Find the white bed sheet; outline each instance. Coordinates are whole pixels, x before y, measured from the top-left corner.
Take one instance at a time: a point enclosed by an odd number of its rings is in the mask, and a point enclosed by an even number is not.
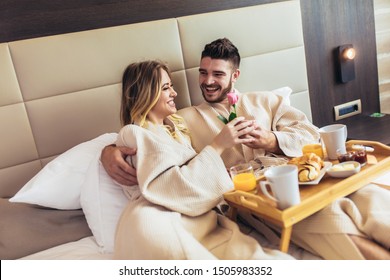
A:
[[[89,236],[91,237],[86,237],[77,241],[66,243],[46,250],[29,255],[20,259],[24,260],[87,260],[108,260],[112,259],[112,254],[101,253],[100,249],[93,236]]]
[[[112,260],[113,254],[107,253],[101,253],[100,249],[93,236],[90,236],[77,241],[64,244],[21,258],[23,260]],[[300,260],[319,260],[320,258],[303,249],[291,244],[289,248],[289,254]],[[250,231],[249,235],[253,236],[257,240],[266,248],[277,249],[277,245],[273,245],[260,234],[255,231]]]

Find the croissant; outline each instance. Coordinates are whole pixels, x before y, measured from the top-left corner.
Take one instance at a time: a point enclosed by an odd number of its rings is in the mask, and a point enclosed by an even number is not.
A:
[[[304,182],[312,181],[316,179],[319,175],[320,170],[323,168],[324,164],[323,160],[320,157],[313,153],[307,153],[300,157],[293,158],[287,163],[292,164],[294,164],[298,166],[298,175],[299,181]]]
[[[318,177],[319,173],[314,166],[306,164],[305,165],[301,165],[298,170],[298,177],[299,181],[304,182],[306,182],[314,180]]]

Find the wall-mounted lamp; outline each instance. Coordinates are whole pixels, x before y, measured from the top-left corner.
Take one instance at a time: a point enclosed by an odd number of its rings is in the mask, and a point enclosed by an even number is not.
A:
[[[355,79],[354,59],[356,55],[356,51],[355,50],[351,44],[347,44],[338,47],[338,61],[340,77],[340,81],[343,83],[346,83]]]

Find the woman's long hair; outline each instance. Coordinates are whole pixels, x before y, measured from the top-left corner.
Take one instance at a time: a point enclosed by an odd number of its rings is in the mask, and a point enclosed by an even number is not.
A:
[[[147,115],[159,100],[161,94],[162,86],[161,70],[165,70],[171,79],[171,74],[167,65],[162,62],[154,60],[131,63],[125,70],[123,74],[122,81],[121,121],[123,125],[133,124],[136,123],[142,127],[147,127]],[[169,118],[176,124],[177,128],[185,134],[189,135],[187,128],[184,124],[184,120],[179,115],[171,115]]]

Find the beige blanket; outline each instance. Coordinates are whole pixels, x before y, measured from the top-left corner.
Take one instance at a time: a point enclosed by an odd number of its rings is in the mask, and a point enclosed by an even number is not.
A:
[[[292,239],[298,244],[308,250],[316,253],[327,259],[364,259],[364,257],[349,237],[348,234],[360,236],[373,240],[389,251],[390,247],[390,213],[389,208],[390,198],[390,194],[389,190],[370,184],[347,197],[339,199],[327,207],[299,223],[294,226]]]
[[[82,210],[61,210],[45,208],[29,204],[19,203],[11,203],[6,199],[0,198],[0,259],[4,260],[9,259],[16,259],[68,242],[75,241],[88,236],[92,235],[84,216]]]

